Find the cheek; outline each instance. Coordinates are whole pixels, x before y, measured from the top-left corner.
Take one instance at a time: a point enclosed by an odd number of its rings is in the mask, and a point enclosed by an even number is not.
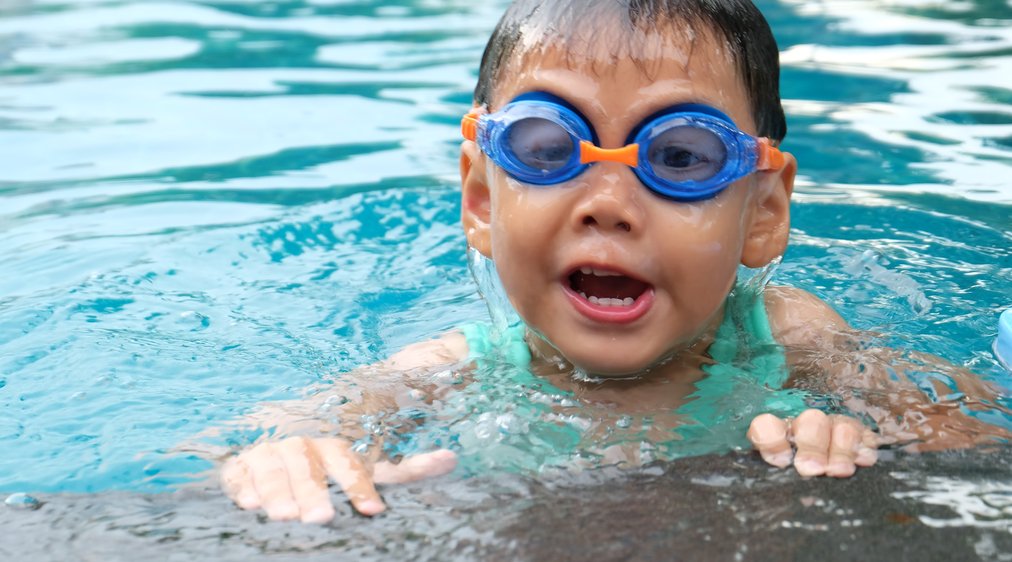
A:
[[[499,191],[500,196],[493,196],[491,231],[491,244],[492,258],[505,288],[511,296],[521,294],[533,276],[543,269],[540,265],[547,251],[543,229],[543,220],[526,210],[521,199],[507,188]]]
[[[507,298],[516,312],[529,324],[536,322],[536,313],[540,309],[541,297],[544,293],[544,279],[539,275],[545,270],[538,263],[542,256],[538,254],[539,246],[522,234],[523,230],[514,230],[506,228],[493,229],[492,250],[492,258],[501,284]]]
[[[740,248],[733,247],[726,241],[709,240],[696,245],[692,250],[683,255],[682,263],[687,265],[682,270],[684,284],[689,290],[685,292],[690,302],[694,300],[700,305],[707,306],[714,300],[722,301],[733,284],[737,273],[740,253]]]
[[[652,217],[651,220],[666,226],[656,234],[654,239],[666,246],[665,254],[675,256],[684,261],[692,263],[697,261],[701,264],[714,264],[725,261],[737,264],[744,239],[744,218],[740,205],[732,204],[738,201],[706,202],[681,208],[675,217]]]
[[[741,258],[743,244],[742,207],[733,203],[738,201],[723,201],[716,204],[702,204],[680,210],[681,220],[668,222],[679,226],[671,229],[654,238],[664,244],[664,260],[670,260],[669,272],[672,276],[671,282],[682,290],[677,290],[677,298],[690,308],[709,307],[714,301],[721,301],[733,284]]]
[[[684,249],[686,259],[693,263],[704,265],[706,269],[715,269],[724,270],[729,268],[733,269],[737,267],[740,257],[742,245],[742,240],[738,233],[738,229],[715,229],[697,238]]]
[[[548,243],[562,218],[555,212],[558,192],[547,190],[539,190],[517,184],[499,171],[492,189],[491,223],[493,260],[519,259],[527,261],[533,265],[535,261],[549,251]]]

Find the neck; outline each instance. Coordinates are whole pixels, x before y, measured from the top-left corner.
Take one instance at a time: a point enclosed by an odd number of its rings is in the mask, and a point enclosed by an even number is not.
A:
[[[588,401],[610,403],[632,410],[650,409],[657,406],[675,408],[684,403],[686,397],[695,391],[695,383],[705,375],[702,366],[713,362],[707,352],[723,319],[723,307],[721,307],[699,336],[687,347],[672,351],[655,362],[639,371],[624,375],[599,375],[586,372],[566,361],[560,353],[540,336],[528,331],[526,338],[532,354],[531,372],[544,378],[561,390],[573,392],[577,397]]]

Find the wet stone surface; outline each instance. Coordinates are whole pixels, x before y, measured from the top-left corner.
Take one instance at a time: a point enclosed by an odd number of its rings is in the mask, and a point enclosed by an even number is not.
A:
[[[266,521],[261,515],[236,510],[216,489],[192,488],[168,494],[37,495],[41,505],[35,510],[0,508],[0,560],[64,561],[81,560],[280,560],[596,560],[887,560],[1011,560],[1012,552],[1012,445],[995,449],[924,455],[896,455],[848,480],[802,479],[790,472],[768,468],[754,456],[742,454],[693,458],[632,471],[608,471],[534,479],[506,476],[458,480],[451,478],[382,490],[391,510],[373,520],[355,515],[343,501],[332,524],[321,526]]]

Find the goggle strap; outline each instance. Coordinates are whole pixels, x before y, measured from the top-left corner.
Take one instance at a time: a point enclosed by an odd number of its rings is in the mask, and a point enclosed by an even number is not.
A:
[[[466,140],[475,141],[477,137],[478,122],[479,114],[473,111],[468,113],[462,118],[461,125],[461,131],[462,135]]]
[[[634,143],[621,148],[613,149],[606,149],[598,147],[586,140],[580,141],[580,160],[581,164],[588,164],[594,162],[609,161],[622,163],[634,168],[638,166],[638,157],[639,145]]]
[[[760,171],[778,170],[783,167],[785,160],[783,153],[773,145],[769,138],[764,137],[757,139],[757,158],[756,169]]]

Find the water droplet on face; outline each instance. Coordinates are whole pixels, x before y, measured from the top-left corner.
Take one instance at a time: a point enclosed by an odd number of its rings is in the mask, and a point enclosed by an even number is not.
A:
[[[21,510],[35,510],[42,506],[42,502],[30,495],[23,493],[13,493],[5,499],[5,504],[9,507]]]
[[[617,428],[626,429],[632,426],[632,416],[622,416],[617,420],[615,424]]]

